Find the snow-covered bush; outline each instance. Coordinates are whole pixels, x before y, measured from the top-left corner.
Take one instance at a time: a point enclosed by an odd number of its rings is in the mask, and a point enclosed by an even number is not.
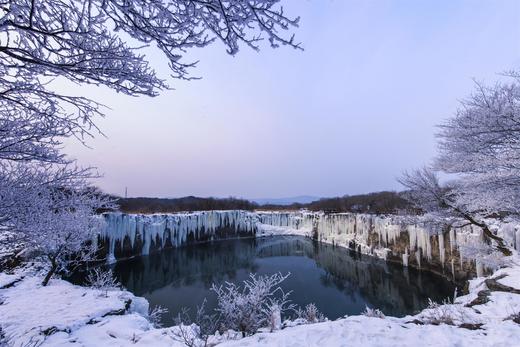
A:
[[[158,305],[149,311],[148,318],[151,323],[157,328],[161,328],[163,326],[161,320],[162,316],[168,313],[168,309],[165,308],[159,305]]]
[[[172,331],[175,337],[189,347],[204,347],[208,345],[208,339],[218,331],[220,327],[220,318],[218,314],[211,314],[206,311],[206,299],[204,299],[203,303],[198,307],[194,319],[190,317],[188,309],[183,309],[178,315],[175,320],[176,326]]]
[[[450,304],[449,301],[445,301],[441,304],[434,302],[429,298],[429,304],[427,308],[421,313],[420,318],[421,321],[426,324],[439,325],[441,324],[454,325],[465,323],[467,319],[466,318],[467,316],[462,305],[456,304]]]
[[[223,286],[212,285],[212,290],[217,294],[217,306],[216,310],[220,315],[220,320],[221,328],[225,330],[231,329],[236,331],[240,331],[244,336],[255,333],[260,328],[268,327],[272,329],[276,328],[282,314],[289,309],[294,309],[294,305],[290,304],[289,297],[290,293],[285,293],[279,285],[291,274],[282,275],[281,272],[270,276],[258,276],[251,274],[249,280],[245,280],[241,286],[228,282]]]
[[[361,313],[365,316],[370,317],[372,317],[384,319],[385,317],[385,316],[381,310],[373,308],[369,308],[367,305],[364,312]]]
[[[8,342],[6,338],[4,333],[3,332],[2,328],[0,326],[0,347],[6,347]]]
[[[305,320],[308,323],[313,323],[322,322],[326,320],[326,317],[319,311],[317,307],[314,303],[310,303],[303,309],[299,308],[296,312],[297,316],[297,318]]]
[[[511,320],[518,324],[520,324],[520,312],[512,314],[505,319],[507,320]]]
[[[86,281],[89,286],[104,292],[106,297],[108,297],[108,291],[117,290],[121,289],[121,285],[114,276],[111,269],[105,270],[98,267],[90,271],[90,272],[87,276]]]

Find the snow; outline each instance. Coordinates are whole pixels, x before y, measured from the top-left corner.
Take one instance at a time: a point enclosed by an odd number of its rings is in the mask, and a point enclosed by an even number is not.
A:
[[[273,334],[263,333],[237,341],[229,342],[219,345],[224,347],[269,346],[287,347],[296,346],[346,346],[351,347],[360,346],[376,346],[383,347],[408,346],[412,347],[423,346],[472,346],[510,346],[511,330],[507,336],[497,338],[493,335],[486,336],[483,332],[469,330],[445,325],[437,326],[430,325],[422,326],[411,324],[404,324],[397,320],[376,318],[360,316],[353,316],[337,321],[320,323],[309,325],[302,325],[284,330]],[[510,327],[516,329],[519,327]]]
[[[129,312],[136,312],[142,315],[147,315],[148,303],[144,298],[139,298],[126,291],[109,291],[105,298],[105,292],[73,285],[63,280],[53,280],[45,287],[41,285],[42,278],[38,276],[28,276],[11,288],[0,290],[1,303],[0,307],[1,327],[7,338],[17,342],[17,346],[30,342],[44,339],[43,331],[54,329],[58,331],[75,331],[89,323],[109,313],[125,309],[125,302],[131,300]]]
[[[53,279],[46,288],[40,285],[41,276],[27,275],[10,288],[0,289],[0,327],[13,346],[22,346],[30,342],[37,342],[42,346],[60,346],[64,347],[83,346],[166,346],[184,346],[174,334],[176,327],[157,329],[148,320],[148,304],[145,299],[136,297],[127,291],[110,291],[107,298],[103,291],[73,285],[63,280]],[[470,294],[457,298],[455,303],[426,309],[417,315],[400,318],[388,317],[382,318],[355,316],[321,323],[290,326],[272,333],[261,332],[249,337],[237,340],[237,333],[212,337],[213,342],[221,342],[221,347],[258,346],[397,346],[458,346],[462,347],[489,346],[513,346],[520,338],[520,326],[508,317],[520,313],[520,294],[493,291],[489,296],[489,302],[471,307],[465,306],[477,297],[477,292],[487,289],[484,277],[469,281]],[[490,278],[496,279],[501,284],[520,289],[520,263],[517,256],[513,261],[514,265],[496,271]],[[430,324],[420,325],[411,322],[415,320],[426,321],[432,317],[437,317],[442,314],[450,316],[456,325],[464,323],[484,325],[478,331],[447,324],[434,325]],[[0,274],[2,283],[20,279],[20,275]],[[133,300],[125,315],[115,315],[116,310],[124,310],[127,300]],[[51,328],[55,330],[46,337],[44,331]]]
[[[492,277],[495,278],[500,277],[504,275],[506,275],[506,276],[497,280],[500,283],[507,286],[515,288],[520,288],[520,266],[512,266],[514,267],[509,267],[496,271]]]
[[[8,286],[15,282],[16,281],[21,277],[19,274],[12,274],[0,273],[0,288],[3,288],[4,286]]]

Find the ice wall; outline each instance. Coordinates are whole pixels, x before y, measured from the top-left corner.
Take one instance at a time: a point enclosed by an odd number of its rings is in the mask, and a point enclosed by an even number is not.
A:
[[[149,254],[151,247],[155,249],[162,249],[168,247],[178,247],[191,242],[209,241],[214,239],[236,237],[255,234],[256,215],[246,211],[205,211],[203,212],[168,214],[154,214],[150,215],[115,213],[104,213],[105,227],[100,234],[100,240],[104,243],[108,260],[113,262],[118,254],[137,255],[145,255]]]
[[[137,214],[109,213],[103,214],[107,224],[100,236],[107,256],[110,260],[131,255],[147,255],[152,250],[181,246],[190,243],[208,241],[218,239],[271,234],[291,234],[304,235],[328,243],[343,246],[362,253],[401,263],[406,266],[428,269],[454,277],[468,277],[476,271],[475,261],[463,259],[458,251],[460,246],[480,243],[482,238],[481,231],[470,226],[458,229],[442,230],[426,223],[419,218],[396,216],[380,216],[364,214],[344,213],[329,214],[316,212],[295,212],[203,211],[190,213],[141,215]],[[520,248],[520,233],[513,226],[509,226],[510,244]]]
[[[259,223],[258,228],[262,230],[277,230],[273,228],[284,228],[319,239],[321,241],[352,248],[355,244],[358,251],[386,258],[387,253],[391,251],[390,247],[398,242],[401,238],[403,233],[407,235],[409,242],[407,249],[412,252],[420,251],[423,256],[430,260],[432,256],[432,245],[430,239],[435,232],[417,224],[410,224],[409,219],[396,216],[380,216],[364,214],[344,213],[327,214],[323,213],[299,212],[259,212]]]

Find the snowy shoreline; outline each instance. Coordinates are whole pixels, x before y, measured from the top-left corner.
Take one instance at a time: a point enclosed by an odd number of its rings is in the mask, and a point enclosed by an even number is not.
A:
[[[455,299],[455,303],[435,306],[424,310],[417,315],[400,318],[390,317],[380,318],[361,315],[348,317],[332,321],[288,327],[276,332],[260,332],[252,336],[244,338],[233,332],[212,337],[212,341],[222,346],[256,346],[260,345],[277,346],[418,346],[511,346],[511,342],[520,339],[520,258],[516,255],[510,258],[509,265],[487,277],[478,277],[469,281],[469,294]],[[32,268],[12,274],[0,273],[0,335],[9,342],[9,346],[126,346],[184,346],[174,332],[177,327],[155,328],[148,315],[148,301],[127,291],[111,291],[106,295],[98,290],[74,285],[63,280],[53,279],[46,288],[41,285],[41,275]],[[294,235],[312,237],[312,229],[264,224],[263,228],[253,237],[262,237],[276,235]],[[350,249],[347,236],[340,242],[332,232],[319,240]]]
[[[512,259],[513,265],[499,270],[487,278],[477,278],[469,281],[470,294],[456,298],[455,303],[426,309],[414,316],[377,318],[358,315],[327,322],[291,327],[270,333],[263,332],[241,339],[235,334],[214,337],[214,342],[220,342],[222,346],[297,346],[301,345],[316,346],[418,346],[511,346],[511,342],[520,338],[520,263],[517,257]],[[11,346],[23,346],[29,343],[40,346],[183,346],[174,333],[176,327],[154,328],[148,317],[148,302],[126,291],[110,291],[106,296],[98,290],[73,285],[63,280],[53,279],[47,287],[41,287],[41,276],[29,270],[14,275],[0,274],[0,308],[0,326],[4,337],[9,338]]]

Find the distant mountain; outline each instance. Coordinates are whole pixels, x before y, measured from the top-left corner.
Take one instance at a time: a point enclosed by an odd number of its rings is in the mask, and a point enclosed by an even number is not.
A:
[[[306,204],[320,199],[319,197],[311,196],[295,196],[297,197],[279,198],[270,198],[254,199],[250,199],[250,201],[255,202],[260,205],[270,204],[277,205],[283,205],[281,206],[290,205],[296,203]]]

